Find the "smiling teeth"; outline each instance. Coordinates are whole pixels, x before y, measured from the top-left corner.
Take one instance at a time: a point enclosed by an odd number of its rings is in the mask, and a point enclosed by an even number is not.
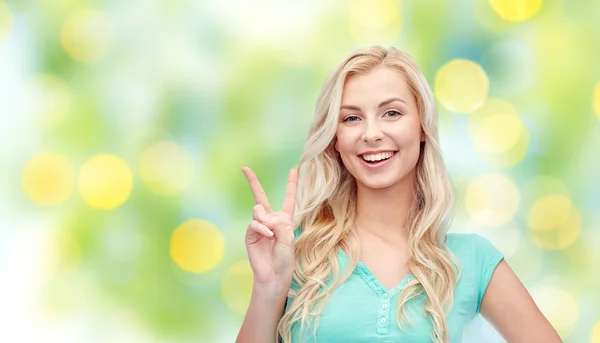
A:
[[[373,162],[374,161],[380,161],[386,159],[387,159],[393,156],[393,152],[387,152],[383,153],[375,154],[362,155],[362,158],[367,161]]]

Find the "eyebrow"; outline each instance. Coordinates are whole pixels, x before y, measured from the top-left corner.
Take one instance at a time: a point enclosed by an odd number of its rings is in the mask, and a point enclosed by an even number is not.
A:
[[[403,99],[396,97],[392,98],[391,98],[382,102],[378,105],[378,108],[380,108],[389,104],[395,101],[399,101],[405,103],[406,105],[406,103]],[[361,110],[360,107],[355,106],[351,105],[343,105],[339,108],[342,109],[346,109],[359,111]]]

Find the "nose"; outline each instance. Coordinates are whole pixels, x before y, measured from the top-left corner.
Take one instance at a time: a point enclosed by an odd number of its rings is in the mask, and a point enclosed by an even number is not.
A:
[[[382,140],[383,136],[383,134],[378,124],[373,122],[372,122],[365,124],[365,129],[362,136],[363,141],[370,144],[377,142]]]

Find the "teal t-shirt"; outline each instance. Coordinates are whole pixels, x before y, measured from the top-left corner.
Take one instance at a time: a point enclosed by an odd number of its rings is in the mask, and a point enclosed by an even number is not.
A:
[[[433,326],[430,319],[423,314],[425,295],[418,296],[412,305],[409,301],[408,310],[409,317],[414,326],[403,324],[404,331],[400,329],[396,322],[398,296],[404,287],[414,276],[410,273],[394,289],[386,289],[376,278],[364,263],[359,262],[350,277],[331,294],[321,314],[315,342],[312,328],[305,328],[300,342],[300,324],[295,322],[292,328],[292,343],[317,342],[321,343],[342,342],[365,342],[373,343],[396,342],[429,343]],[[484,237],[474,234],[447,234],[447,245],[457,258],[461,266],[461,275],[455,289],[453,306],[447,317],[447,322],[451,343],[461,342],[464,331],[479,312],[480,304],[496,266],[503,259],[503,255]],[[343,272],[348,262],[348,255],[338,247],[338,260],[340,264],[340,271]],[[298,290],[297,282],[292,282],[292,289]],[[292,299],[289,297],[286,312]]]

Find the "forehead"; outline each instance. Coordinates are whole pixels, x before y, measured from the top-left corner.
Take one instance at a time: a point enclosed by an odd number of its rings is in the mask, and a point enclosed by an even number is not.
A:
[[[378,67],[365,74],[359,74],[349,77],[344,84],[342,96],[342,105],[361,105],[358,103],[367,104],[373,102],[378,102],[394,97],[399,97],[403,99],[407,102],[413,102],[413,98],[412,93],[404,75],[398,71],[389,67]]]

